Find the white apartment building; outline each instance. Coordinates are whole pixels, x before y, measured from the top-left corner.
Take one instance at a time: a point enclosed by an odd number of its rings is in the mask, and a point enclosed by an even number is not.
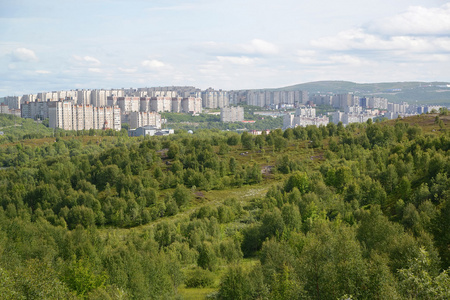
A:
[[[374,108],[383,109],[387,109],[388,107],[388,102],[386,98],[376,97],[372,97],[368,98],[368,108]]]
[[[91,99],[92,105],[98,107],[107,106],[107,91],[105,90],[92,90],[91,93]]]
[[[317,117],[315,108],[302,106],[302,107],[297,108],[295,114],[286,114],[283,118],[283,129],[290,128],[294,128],[298,126],[304,127],[309,125],[313,125],[318,126],[322,125],[326,126],[329,122],[328,116],[323,116]]]
[[[21,113],[20,109],[11,109],[5,104],[0,104],[0,113],[5,114],[9,114],[14,115],[18,117],[22,116],[21,115]]]
[[[160,112],[171,112],[172,110],[172,97],[154,97],[150,98],[150,107],[151,111]]]
[[[208,108],[220,108],[229,106],[229,99],[228,92],[226,91],[218,90],[220,91],[215,91],[215,90],[211,88],[201,93],[201,95],[203,107]]]
[[[183,98],[181,101],[181,108],[182,108],[181,112],[195,114],[202,113],[202,100],[201,98],[191,97],[186,97],[188,98]]]
[[[27,102],[35,102],[37,99],[37,94],[26,94],[22,96],[20,101],[22,105],[23,104]]]
[[[161,128],[161,116],[159,113],[155,112],[128,112],[130,113],[126,113],[122,114],[122,121],[123,123],[127,123],[129,124],[129,128],[132,129],[149,125],[154,127],[157,128]]]
[[[308,95],[307,91],[295,90],[297,91],[248,91],[246,100],[248,105],[258,106],[263,107],[277,107],[284,104],[296,105],[305,104],[308,100]]]
[[[344,112],[337,111],[333,113],[329,113],[332,118],[332,122],[336,124],[341,122],[345,125],[352,123],[362,123],[367,122],[368,119],[377,117],[379,114],[379,110],[365,110],[360,106],[349,106],[344,108]]]
[[[77,104],[86,105],[91,104],[91,90],[86,90],[82,89],[84,90],[78,90],[77,93]]]
[[[48,102],[49,127],[54,128],[61,128],[65,130],[77,130],[100,129],[108,129],[121,130],[121,122],[120,109],[118,106],[112,107],[95,107],[91,105],[74,105],[69,101],[54,101],[52,102]]]
[[[244,108],[242,107],[236,106],[238,107],[225,107],[221,108],[221,112],[220,114],[222,123],[223,122],[242,122],[244,119]]]

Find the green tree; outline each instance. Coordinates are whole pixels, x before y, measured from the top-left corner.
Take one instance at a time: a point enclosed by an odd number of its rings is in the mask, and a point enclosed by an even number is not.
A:
[[[235,300],[242,300],[250,298],[250,292],[249,288],[247,284],[248,278],[243,269],[240,265],[234,265],[229,267],[225,275],[220,284],[218,296],[219,299],[228,300],[226,299]]]
[[[191,191],[183,185],[177,185],[177,186],[173,194],[173,198],[178,206],[179,207],[189,204],[190,201],[192,197]]]
[[[302,194],[305,194],[309,189],[309,179],[306,173],[297,171],[290,176],[285,184],[284,190],[287,192],[292,192],[293,188],[297,188]]]
[[[206,270],[207,269],[211,271],[214,271],[217,267],[218,262],[216,254],[211,244],[207,242],[203,242],[199,249],[198,250],[199,254],[197,262],[198,266]]]
[[[106,274],[96,274],[87,260],[81,259],[77,260],[73,259],[71,263],[67,267],[64,273],[63,277],[63,281],[67,284],[70,289],[74,291],[83,298],[87,297],[87,294],[91,291],[97,288],[105,285],[107,278]]]
[[[253,136],[246,131],[244,131],[241,135],[241,141],[243,148],[248,150],[252,150],[254,146]]]
[[[444,271],[435,277],[429,273],[431,263],[426,250],[421,248],[418,257],[411,261],[408,268],[399,269],[400,287],[406,298],[411,299],[450,299],[450,277],[446,271]]]

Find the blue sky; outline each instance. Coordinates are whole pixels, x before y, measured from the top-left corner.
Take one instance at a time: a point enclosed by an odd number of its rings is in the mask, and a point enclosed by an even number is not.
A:
[[[280,87],[317,80],[346,80],[358,82],[417,81],[450,81],[450,1],[399,0],[391,1],[344,0],[340,1],[320,0],[311,1],[293,0],[207,1],[81,0],[74,1],[62,0],[0,0],[0,96],[68,89],[108,88],[183,85],[192,85],[200,88],[235,89]]]

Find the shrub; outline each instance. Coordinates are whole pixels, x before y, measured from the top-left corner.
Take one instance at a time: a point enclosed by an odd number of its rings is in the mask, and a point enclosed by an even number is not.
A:
[[[190,272],[187,276],[185,280],[185,286],[188,288],[199,288],[212,286],[214,282],[214,276],[212,272],[200,268],[196,268],[196,269]]]

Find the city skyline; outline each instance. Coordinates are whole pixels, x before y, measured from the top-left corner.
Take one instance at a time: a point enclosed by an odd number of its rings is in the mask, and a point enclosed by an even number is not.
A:
[[[7,0],[0,3],[0,97],[45,91],[80,89],[107,89],[120,87],[190,85],[205,89],[209,87],[226,90],[279,87],[320,80],[346,80],[356,82],[407,81],[448,81],[450,56],[450,1],[403,0],[374,2],[349,0],[338,2],[320,0],[312,3],[285,0],[274,3],[270,1],[161,1],[120,0],[70,1],[49,1]]]

